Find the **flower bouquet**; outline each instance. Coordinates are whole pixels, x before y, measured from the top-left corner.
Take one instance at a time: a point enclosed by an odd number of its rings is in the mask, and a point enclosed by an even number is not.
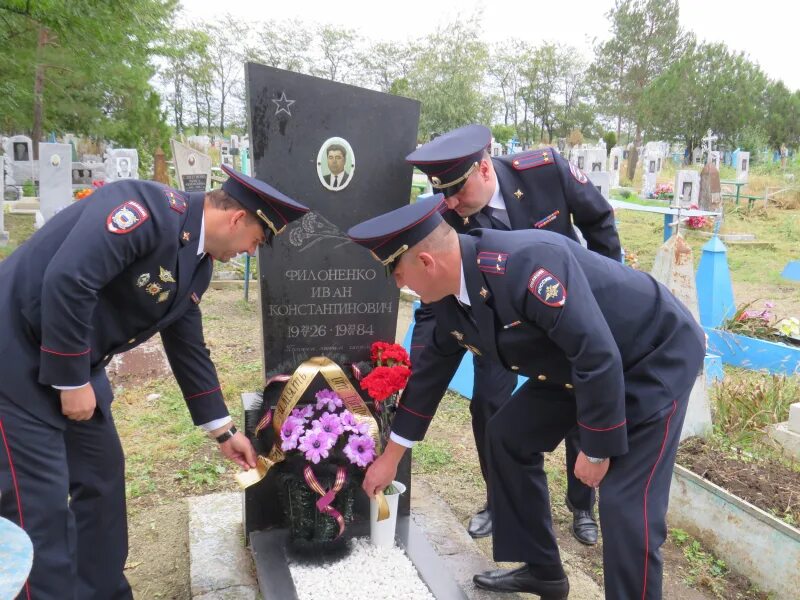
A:
[[[374,343],[371,348],[371,358],[374,365],[366,376],[361,379],[360,384],[374,402],[374,411],[380,432],[382,446],[384,448],[389,435],[392,419],[397,409],[397,405],[400,393],[405,387],[411,373],[409,355],[402,346],[379,341]]]
[[[772,311],[775,303],[766,301],[763,310],[751,309],[753,302],[741,305],[733,316],[722,324],[721,328],[741,335],[789,345],[800,345],[800,321],[795,317],[791,317],[777,320]]]
[[[354,494],[360,485],[364,469],[374,460],[376,453],[376,441],[370,434],[370,425],[356,416],[344,406],[342,398],[330,389],[323,389],[315,394],[315,403],[293,409],[280,428],[280,448],[287,455],[280,467],[282,505],[290,533],[290,542],[295,551],[313,553],[335,551],[346,547],[342,536],[346,523],[352,519]]]

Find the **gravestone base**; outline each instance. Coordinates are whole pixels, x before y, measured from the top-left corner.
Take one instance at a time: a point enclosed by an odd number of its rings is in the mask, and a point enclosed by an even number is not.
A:
[[[34,215],[40,210],[40,204],[38,198],[24,198],[22,199],[10,204],[9,212],[12,214],[30,214]]]
[[[274,529],[273,530],[254,532],[250,537],[260,591],[264,600],[296,600],[298,597],[288,564],[290,557],[287,550],[288,538],[288,529]],[[416,568],[419,575],[436,599],[446,600],[468,599],[451,575],[444,562],[428,541],[423,531],[410,516],[400,516],[397,521],[396,538],[397,545],[403,549]],[[369,537],[369,524],[366,520],[348,525],[345,535],[351,537]],[[398,589],[402,589],[404,582],[397,582]],[[359,582],[353,581],[353,586],[357,587]]]
[[[7,231],[0,231],[0,247],[5,246],[8,244],[9,239],[9,235]]]

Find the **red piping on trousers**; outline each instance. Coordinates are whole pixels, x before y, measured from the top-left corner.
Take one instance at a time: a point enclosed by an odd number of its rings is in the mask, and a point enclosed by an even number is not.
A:
[[[2,419],[0,419],[0,438],[1,436],[8,457],[11,476],[12,476],[12,483],[14,487],[14,491],[16,495],[20,526],[24,530],[24,521],[20,495],[10,449],[6,437]],[[25,586],[26,596],[28,600],[30,600],[30,590],[28,581],[26,579]]]
[[[668,434],[671,418],[675,414],[677,407],[677,402],[673,400],[673,409],[667,420],[664,436],[658,457],[652,469],[645,488],[644,499],[644,520],[645,542],[645,551],[644,570],[642,600],[644,600],[646,594],[647,582],[647,569],[649,550],[649,532],[647,510],[647,498],[650,484],[654,473],[662,457]]]

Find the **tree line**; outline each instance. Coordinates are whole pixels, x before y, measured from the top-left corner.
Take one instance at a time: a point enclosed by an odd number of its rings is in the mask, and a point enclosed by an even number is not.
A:
[[[0,49],[4,58],[0,70],[0,132],[28,132],[37,140],[45,133],[71,131],[149,152],[165,144],[170,134],[241,133],[246,127],[243,62],[250,61],[418,99],[422,104],[419,140],[470,122],[489,124],[500,143],[514,137],[522,144],[554,143],[561,137],[575,144],[588,137],[640,144],[649,139],[681,141],[688,147],[697,146],[706,130],[712,128],[725,146],[749,149],[800,145],[800,92],[770,78],[748,57],[721,44],[707,44],[680,27],[678,0],[617,0],[607,14],[610,37],[595,44],[592,57],[584,57],[569,44],[550,42],[534,43],[514,38],[512,22],[506,43],[488,45],[481,40],[480,13],[443,25],[430,35],[402,42],[375,40],[354,29],[295,20],[243,23],[230,17],[177,27],[178,0],[127,0],[123,3],[86,0],[0,0]]]

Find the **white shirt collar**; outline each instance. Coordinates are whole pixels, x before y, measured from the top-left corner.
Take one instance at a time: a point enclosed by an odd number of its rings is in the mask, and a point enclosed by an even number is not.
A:
[[[496,183],[494,193],[489,201],[488,205],[494,209],[506,210],[506,204],[502,195],[499,184],[499,180],[496,179]]]
[[[471,303],[468,295],[464,272],[463,262],[461,262],[460,269],[460,289],[458,294],[456,297],[457,301],[461,303],[462,305],[471,306]]]
[[[205,216],[203,211],[203,215],[201,221],[201,227],[198,240],[198,246],[197,255],[200,256],[205,255],[204,243],[205,241]]]

